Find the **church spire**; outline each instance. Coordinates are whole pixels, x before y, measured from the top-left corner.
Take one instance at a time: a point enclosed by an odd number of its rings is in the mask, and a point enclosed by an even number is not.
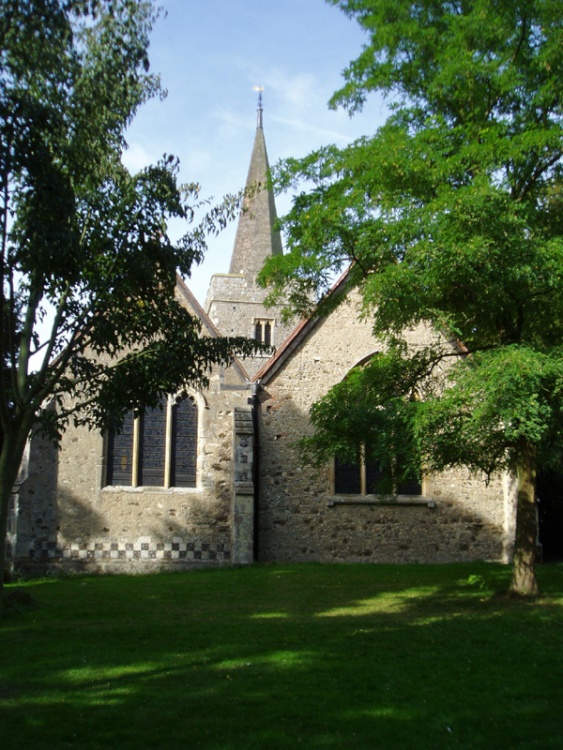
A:
[[[257,127],[246,184],[248,195],[244,200],[242,212],[240,216],[232,255],[229,274],[244,274],[252,284],[267,257],[283,253],[280,233],[274,227],[277,217],[273,191],[267,184],[269,165],[264,135],[263,124],[262,87],[255,88],[259,92],[257,114]]]
[[[247,192],[239,219],[229,272],[213,275],[206,299],[206,310],[212,323],[222,335],[245,336],[276,347],[280,346],[291,330],[293,323],[282,321],[282,306],[265,306],[268,291],[256,285],[256,277],[268,257],[283,254],[280,232],[275,228],[277,218],[273,191],[268,185],[269,166],[263,127],[262,87],[258,90],[257,125],[246,183]],[[259,369],[270,355],[265,352],[244,359],[243,367],[251,378]]]

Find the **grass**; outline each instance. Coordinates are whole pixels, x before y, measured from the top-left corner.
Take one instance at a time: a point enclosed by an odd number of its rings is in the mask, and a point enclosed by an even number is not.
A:
[[[20,607],[7,612],[0,626],[0,746],[5,750],[81,748],[243,750],[410,748],[563,748],[563,565],[544,565],[537,572],[544,595],[537,601],[512,600],[498,593],[508,588],[509,568],[484,564],[440,566],[295,565],[132,577],[71,578],[24,583],[21,590],[34,598],[34,608],[20,596]]]

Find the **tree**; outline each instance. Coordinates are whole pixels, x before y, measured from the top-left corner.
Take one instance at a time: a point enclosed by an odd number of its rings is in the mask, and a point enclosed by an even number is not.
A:
[[[2,365],[0,415],[0,577],[2,581],[9,500],[29,434],[40,430],[56,441],[70,420],[100,428],[119,428],[126,410],[158,405],[160,394],[176,391],[188,384],[203,385],[210,366],[255,351],[255,345],[243,339],[214,339],[200,335],[199,324],[174,298],[177,271],[188,276],[193,263],[201,261],[206,233],[218,230],[235,211],[235,198],[208,212],[200,224],[174,245],[166,231],[168,217],[192,218],[198,187],[179,188],[177,161],[171,156],[133,176],[121,164],[125,130],[141,103],[162,92],[158,77],[149,72],[148,38],[156,13],[150,0],[4,0],[0,17],[0,232]]]
[[[386,434],[388,446],[407,439],[414,458],[431,471],[462,464],[487,473],[508,468],[518,477],[517,525],[511,590],[523,594],[536,594],[535,562],[536,528],[534,489],[537,468],[561,465],[563,414],[563,8],[558,0],[330,0],[362,25],[368,37],[361,55],[346,68],[344,85],[330,102],[356,113],[373,90],[390,97],[391,114],[383,127],[343,149],[327,146],[299,161],[290,159],[278,166],[275,177],[279,188],[302,185],[284,222],[290,250],[286,257],[270,259],[261,279],[274,286],[271,299],[287,298],[291,308],[305,312],[313,290],[322,305],[338,303],[327,292],[335,272],[350,264],[349,284],[363,294],[364,314],[372,316],[374,334],[387,342],[387,350],[316,405],[311,414],[316,433],[305,445],[310,459],[322,461],[336,450],[358,451],[362,435],[370,435],[368,413]],[[423,351],[408,350],[400,332],[422,321],[430,322],[457,342],[455,348],[438,340]],[[383,462],[392,460],[388,447],[376,440],[364,447]]]

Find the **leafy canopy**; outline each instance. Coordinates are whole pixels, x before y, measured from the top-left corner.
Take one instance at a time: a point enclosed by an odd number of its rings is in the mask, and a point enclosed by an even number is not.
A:
[[[177,160],[170,156],[134,175],[121,164],[126,129],[138,109],[148,98],[164,95],[159,78],[150,71],[148,58],[149,34],[157,14],[150,0],[4,0],[0,17],[0,256],[2,279],[0,307],[3,365],[0,425],[5,447],[22,444],[33,424],[57,436],[70,418],[99,426],[118,426],[126,410],[156,404],[160,393],[203,383],[211,365],[251,351],[254,346],[240,339],[222,340],[201,336],[198,322],[175,299],[176,272],[188,277],[192,264],[202,260],[206,233],[218,231],[233,214],[237,201],[233,198],[207,213],[201,224],[174,243],[167,234],[167,222],[172,216],[190,220],[198,203],[198,186],[179,187]],[[47,399],[56,402],[57,410],[42,410]]]
[[[278,165],[275,177],[280,189],[300,188],[283,223],[288,236],[289,255],[269,261],[262,274],[263,282],[273,284],[272,301],[287,299],[290,308],[309,313],[312,297],[326,309],[337,302],[328,293],[334,274],[349,266],[349,286],[358,286],[363,298],[363,314],[372,317],[374,334],[385,343],[387,355],[338,388],[348,390],[349,400],[335,398],[336,389],[311,413],[317,433],[306,445],[320,458],[343,446],[328,422],[341,421],[350,402],[383,406],[389,397],[388,381],[394,382],[396,393],[409,393],[413,370],[419,373],[418,385],[424,396],[416,408],[404,397],[405,416],[388,426],[387,435],[398,432],[400,421],[411,424],[418,454],[429,468],[463,463],[487,471],[518,461],[524,442],[547,464],[561,459],[563,359],[563,162],[563,9],[559,0],[331,0],[364,27],[367,41],[359,57],[345,70],[345,84],[330,102],[356,113],[373,90],[386,93],[392,111],[384,127],[342,149],[329,145],[301,160],[290,159]],[[402,331],[426,320],[447,335],[416,355],[404,345]],[[370,427],[357,408],[358,421],[347,437],[355,444]],[[448,387],[431,388],[432,375]],[[445,381],[443,363],[448,362],[450,377]]]

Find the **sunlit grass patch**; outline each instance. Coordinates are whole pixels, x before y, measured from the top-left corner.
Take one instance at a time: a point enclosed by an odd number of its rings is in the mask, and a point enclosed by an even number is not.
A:
[[[275,611],[271,612],[263,612],[252,614],[251,617],[258,619],[279,619],[283,618],[285,619],[289,618],[289,614],[285,612],[278,612]]]
[[[215,664],[213,668],[217,670],[233,670],[266,665],[276,667],[289,668],[297,666],[302,667],[314,666],[316,653],[296,650],[284,650],[270,653],[259,658],[255,658],[251,661],[247,661],[243,659],[227,660]]]
[[[439,591],[438,587],[420,587],[404,591],[372,597],[354,602],[345,607],[338,607],[333,609],[318,613],[318,617],[339,617],[362,616],[371,614],[376,612],[380,614],[387,612],[392,613],[396,613],[410,606],[413,599],[421,600],[425,597],[435,596]]]

